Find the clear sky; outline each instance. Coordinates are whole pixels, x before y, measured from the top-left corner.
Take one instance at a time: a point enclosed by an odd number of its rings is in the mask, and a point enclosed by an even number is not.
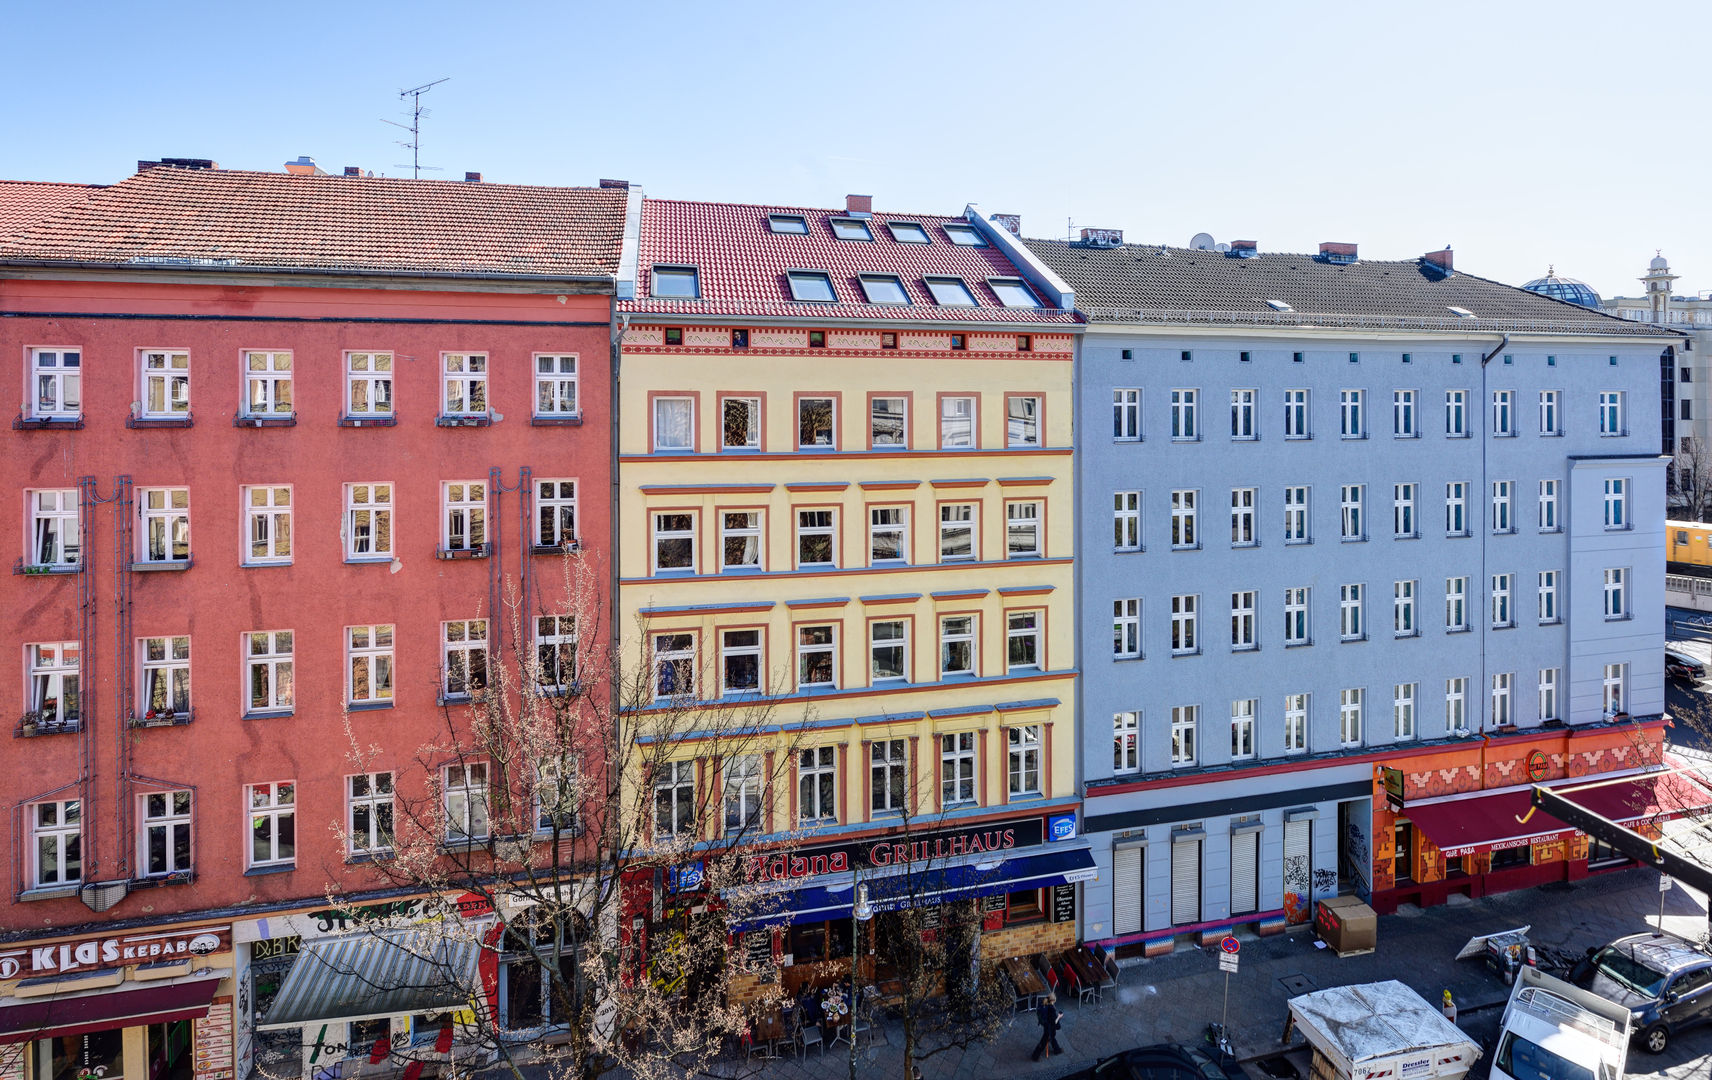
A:
[[[425,97],[424,159],[453,180],[474,169],[491,181],[556,184],[626,177],[654,196],[839,207],[846,192],[872,193],[880,210],[958,213],[967,202],[1021,215],[1028,236],[1064,236],[1067,224],[1124,228],[1127,239],[1185,245],[1195,232],[1258,241],[1264,251],[1315,251],[1320,240],[1358,241],[1362,256],[1402,259],[1452,244],[1459,269],[1518,284],[1555,267],[1609,294],[1636,295],[1648,259],[1662,247],[1686,292],[1712,289],[1712,167],[1704,76],[1712,40],[1712,4],[1693,0],[1663,7],[1561,0],[1295,2],[955,3],[926,0],[850,3],[508,2],[76,3],[9,0],[0,78],[0,178],[116,182],[142,157],[211,157],[226,167],[271,170],[304,153],[332,172],[353,164],[387,175],[408,175],[404,133],[379,121],[402,118],[399,89],[449,76]]]

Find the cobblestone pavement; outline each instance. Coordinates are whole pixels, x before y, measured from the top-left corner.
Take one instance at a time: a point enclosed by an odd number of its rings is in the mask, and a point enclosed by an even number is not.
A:
[[[1380,920],[1376,952],[1343,960],[1317,947],[1306,929],[1265,939],[1242,935],[1241,970],[1229,980],[1229,1024],[1237,1058],[1244,1063],[1279,1052],[1287,998],[1305,990],[1396,978],[1434,1002],[1447,987],[1459,1005],[1461,1025],[1481,1042],[1493,1035],[1509,990],[1477,960],[1455,961],[1456,953],[1471,936],[1532,924],[1531,939],[1542,951],[1543,963],[1570,961],[1591,945],[1657,925],[1659,914],[1658,874],[1645,868],[1421,910],[1409,908]],[[1168,956],[1130,962],[1102,1003],[1059,1002],[1067,1017],[1060,1038],[1066,1053],[1036,1064],[1028,1057],[1039,1035],[1031,1013],[1020,1014],[990,1043],[933,1057],[924,1064],[924,1080],[989,1080],[1003,1076],[1052,1080],[1126,1048],[1158,1042],[1202,1043],[1206,1025],[1220,1017],[1225,987],[1213,950],[1182,947]],[[1712,1036],[1711,1026],[1681,1035],[1666,1054],[1655,1057],[1636,1048],[1630,1059],[1630,1074],[1682,1080],[1707,1078]],[[791,1055],[760,1066],[758,1080],[837,1080],[850,1076],[849,1048],[842,1044],[800,1060]],[[871,1040],[864,1035],[857,1057],[858,1077],[905,1077],[900,1030],[895,1022],[881,1024]],[[1664,894],[1666,930],[1698,939],[1707,932],[1706,897],[1679,886]],[[1247,1071],[1257,1080],[1265,1075],[1251,1066]],[[1474,1075],[1484,1077],[1484,1061]]]

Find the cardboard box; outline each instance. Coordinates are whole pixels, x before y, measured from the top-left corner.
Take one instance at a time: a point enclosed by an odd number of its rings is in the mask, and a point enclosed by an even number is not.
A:
[[[1352,896],[1342,896],[1319,901],[1316,919],[1316,932],[1340,956],[1354,955],[1372,951],[1376,948],[1377,922],[1376,914],[1369,906]]]

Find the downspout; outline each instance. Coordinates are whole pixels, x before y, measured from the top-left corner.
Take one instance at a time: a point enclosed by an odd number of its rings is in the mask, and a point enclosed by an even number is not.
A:
[[[1491,507],[1488,473],[1489,432],[1487,426],[1487,364],[1509,344],[1508,334],[1504,332],[1498,345],[1482,357],[1480,366],[1481,382],[1480,400],[1475,403],[1480,419],[1481,446],[1480,469],[1481,480],[1480,493],[1486,497],[1483,501],[1483,528],[1480,547],[1480,586],[1489,592],[1490,582],[1487,570],[1487,554],[1493,523],[1490,519]],[[1491,694],[1487,664],[1487,648],[1491,625],[1491,617],[1482,617],[1479,653],[1479,682],[1476,689],[1486,689],[1487,704],[1481,711],[1480,733],[1482,738],[1481,785],[1485,780],[1486,733],[1490,712]],[[1514,716],[1516,705],[1516,688],[1511,686],[1510,713]],[[1511,591],[1512,613],[1516,604],[1517,587],[1513,583]],[[1513,495],[1512,516],[1516,513]]]
[[[610,418],[609,445],[610,478],[609,487],[609,533],[612,542],[607,553],[608,562],[609,649],[608,670],[616,674],[622,657],[620,630],[622,622],[622,606],[619,599],[621,538],[620,497],[620,408],[622,343],[631,319],[630,313],[619,315],[616,307],[618,300],[615,294],[611,301],[612,333],[609,362],[609,397],[608,414]],[[613,728],[613,744],[607,749],[615,755],[621,750],[616,744],[619,727],[615,724]],[[618,702],[609,703],[609,709],[616,709]],[[620,760],[615,756],[610,761]]]

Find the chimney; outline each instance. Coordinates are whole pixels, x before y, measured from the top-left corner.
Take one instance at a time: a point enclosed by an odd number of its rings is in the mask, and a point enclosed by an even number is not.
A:
[[[220,167],[212,159],[199,159],[164,157],[158,161],[142,160],[137,161],[137,172],[141,173],[157,167],[171,167],[206,170],[216,170]]]
[[[343,172],[344,177],[359,177],[363,174],[359,166],[345,166]]]
[[[313,158],[306,155],[301,155],[294,161],[289,161],[284,164],[284,168],[289,174],[303,176],[324,175]]]
[[[599,180],[599,187],[615,189],[628,190],[630,186],[630,181],[621,179],[607,179],[603,178]]]
[[[872,216],[872,196],[866,195],[848,194],[846,201],[847,213],[852,216],[866,218]]]
[[[1322,242],[1319,246],[1320,257],[1323,261],[1342,264],[1352,263],[1357,260],[1357,245],[1353,243],[1335,242]]]
[[[1232,240],[1229,245],[1228,255],[1237,258],[1249,258],[1256,257],[1258,253],[1257,246],[1257,241],[1249,240]]]
[[[1448,246],[1441,251],[1427,252],[1422,258],[1423,263],[1436,268],[1444,275],[1448,275],[1454,272],[1454,261],[1452,248]]]
[[[482,173],[473,171],[466,171],[464,178],[465,182],[474,183],[478,183],[482,181]]]
[[[989,216],[989,220],[995,223],[1006,230],[1020,237],[1020,215],[996,213]]]

